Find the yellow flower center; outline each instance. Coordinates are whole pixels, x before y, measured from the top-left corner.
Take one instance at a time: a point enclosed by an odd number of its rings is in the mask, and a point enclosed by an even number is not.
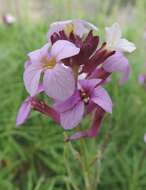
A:
[[[46,55],[42,60],[43,64],[45,69],[51,69],[56,65],[56,61],[55,58],[53,58],[49,59]]]
[[[69,36],[71,32],[74,32],[75,30],[74,24],[72,23],[70,23],[66,25],[64,29],[66,35]]]

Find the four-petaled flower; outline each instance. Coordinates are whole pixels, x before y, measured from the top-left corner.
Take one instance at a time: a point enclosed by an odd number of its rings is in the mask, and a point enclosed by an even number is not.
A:
[[[54,43],[52,47],[49,47],[49,44],[47,44],[40,49],[37,50],[28,54],[29,58],[30,65],[27,66],[24,72],[24,83],[27,90],[30,95],[33,96],[35,95],[39,85],[41,81],[40,80],[42,72],[44,74],[42,83],[43,81],[44,90],[48,96],[52,97],[53,98],[63,100],[67,98],[73,94],[75,87],[75,83],[74,76],[72,70],[68,67],[65,66],[61,61],[62,59],[70,57],[78,54],[80,50],[81,49],[77,48],[73,43],[64,40],[60,40],[55,43]]]

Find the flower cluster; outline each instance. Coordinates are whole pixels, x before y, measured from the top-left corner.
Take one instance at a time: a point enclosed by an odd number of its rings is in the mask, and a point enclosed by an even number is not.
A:
[[[112,113],[112,102],[110,97],[107,92],[103,87],[106,83],[110,81],[110,77],[113,72],[122,72],[123,74],[120,83],[124,83],[128,78],[130,71],[130,67],[127,59],[124,55],[124,52],[132,52],[136,49],[134,44],[121,37],[121,32],[119,24],[115,23],[110,27],[105,27],[106,38],[105,43],[100,43],[98,35],[95,35],[98,31],[97,27],[90,23],[83,20],[69,20],[67,21],[62,21],[51,24],[48,34],[48,43],[41,48],[29,53],[27,62],[25,63],[23,79],[24,79],[24,84],[29,96],[22,104],[17,115],[17,126],[23,124],[29,116],[31,109],[36,110],[50,117],[59,124],[66,130],[72,129],[78,126],[83,119],[89,114],[93,114],[93,120],[89,129],[85,131],[80,131],[67,138],[66,140],[74,140],[83,137],[95,137],[99,131],[102,120],[106,112]],[[47,103],[42,100],[37,100],[37,94],[44,93],[52,99],[52,105],[47,105]]]

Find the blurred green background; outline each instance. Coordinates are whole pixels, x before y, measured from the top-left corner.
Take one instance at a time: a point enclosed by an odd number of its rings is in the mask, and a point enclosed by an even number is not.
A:
[[[132,68],[130,79],[124,86],[119,86],[117,80],[118,76],[114,74],[112,82],[107,87],[114,103],[113,114],[107,115],[103,123],[102,129],[99,135],[96,139],[86,139],[86,152],[89,160],[100,150],[107,135],[109,137],[107,142],[103,159],[98,162],[98,171],[100,174],[100,180],[95,177],[94,181],[99,183],[98,189],[103,190],[146,190],[146,144],[144,144],[143,137],[146,130],[146,89],[142,88],[138,83],[138,75],[142,72],[146,72],[142,69],[146,59],[146,41],[145,37],[146,29],[146,0],[0,0],[0,98],[0,190],[84,190],[83,175],[79,168],[78,162],[74,157],[75,152],[72,150],[72,146],[78,150],[79,142],[74,142],[72,144],[64,144],[64,133],[63,129],[55,124],[48,118],[34,111],[27,123],[20,128],[16,128],[15,121],[17,112],[20,105],[27,95],[23,85],[23,71],[24,63],[27,58],[27,53],[42,46],[46,42],[48,28],[51,23],[57,20],[63,20],[73,18],[78,18],[87,20],[94,23],[99,29],[99,34],[104,40],[104,27],[109,26],[114,22],[119,22],[123,30],[123,36],[136,44],[137,50],[128,57]],[[7,13],[12,13],[16,18],[16,22],[13,26],[8,26],[3,23],[2,16]],[[85,123],[87,127],[91,124],[88,119]],[[64,156],[64,149],[67,154]]]

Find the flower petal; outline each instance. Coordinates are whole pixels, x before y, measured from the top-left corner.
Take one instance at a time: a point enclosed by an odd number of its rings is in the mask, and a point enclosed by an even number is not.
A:
[[[29,53],[28,52],[28,56],[33,64],[33,62],[37,62],[41,61],[41,60],[45,55],[46,57],[48,53],[49,55],[48,49],[49,51],[50,44],[49,43],[45,44],[42,48],[36,50]]]
[[[106,34],[106,42],[109,48],[114,48],[115,44],[118,42],[121,37],[122,34],[121,33],[120,25],[118,23],[114,23],[111,27],[107,27],[105,28]]]
[[[18,126],[23,124],[27,119],[30,113],[31,109],[31,102],[30,104],[31,97],[30,97],[26,99],[22,104],[18,112],[18,114],[16,120],[16,125]]]
[[[55,108],[55,110],[61,113],[71,109],[77,104],[81,101],[81,98],[78,90],[76,90],[73,95],[63,102],[62,101],[60,102],[61,101],[56,101],[53,107]]]
[[[100,130],[101,124],[102,121],[105,113],[101,108],[97,108],[96,112],[95,113],[93,122],[90,129],[85,131],[81,131],[76,133],[71,136],[66,138],[65,140],[68,141],[76,140],[82,138],[92,137],[96,137]]]
[[[132,52],[136,49],[135,45],[131,42],[130,42],[126,39],[122,39],[121,36],[122,36],[120,26],[118,23],[114,23],[111,27],[107,27],[105,28],[106,32],[106,38],[107,46],[109,49],[123,52],[127,52],[131,53]]]
[[[67,111],[60,114],[60,119],[62,127],[67,130],[67,129],[71,129],[77,126],[80,122],[83,116],[84,112],[84,103],[81,101],[77,104],[71,109]]]
[[[116,45],[116,50],[118,51],[125,52],[129,52],[129,53],[133,52],[136,48],[135,44],[131,42],[130,42],[126,39],[120,39]]]
[[[32,64],[30,60],[29,60],[25,62],[24,65],[24,69],[26,69]]]
[[[59,40],[55,42],[52,47],[51,51],[51,55],[56,58],[57,61],[59,61],[65,58],[71,57],[78,54],[80,50],[80,48],[78,48],[72,43],[66,40]]]
[[[74,92],[75,88],[75,81],[74,76],[71,69],[64,66],[63,64],[59,63],[52,69],[45,70],[43,83],[46,94],[51,97],[55,99],[62,100],[64,100],[71,96]]]
[[[110,97],[105,89],[100,86],[96,88],[95,88],[91,98],[92,101],[99,106],[105,111],[111,113],[112,113],[112,102]]]
[[[38,66],[34,64],[31,64],[30,66],[25,69],[23,77],[24,82],[25,86],[26,89],[31,96],[34,96],[37,92],[40,80],[40,77],[43,70],[41,67],[42,66]]]
[[[96,26],[84,20],[76,19],[77,20],[73,20],[74,30],[75,34],[82,38],[84,34],[88,33],[90,30],[94,30],[97,31],[98,30]]]
[[[84,80],[80,80],[79,83],[81,86],[85,91],[90,91],[88,92],[92,93],[92,91],[101,81],[101,79],[82,79]]]
[[[48,33],[48,37],[50,40],[51,35],[56,32],[57,34],[60,31],[64,30],[67,25],[71,24],[73,25],[74,33],[79,36],[82,37],[83,37],[84,34],[89,32],[89,30],[93,30],[97,31],[98,30],[96,26],[84,20],[78,19],[73,19],[75,20],[59,21],[52,24],[51,25]]]
[[[128,80],[130,72],[130,67],[128,61],[128,59],[124,57],[122,53],[118,52],[116,53],[112,56],[107,59],[103,64],[103,66],[104,70],[111,73],[112,72],[121,72],[123,73],[123,77],[120,80],[120,84],[122,84],[127,80]]]
[[[50,40],[51,37],[53,33],[58,33],[60,31],[64,30],[65,25],[72,23],[72,20],[68,20],[64,21],[59,21],[55,22],[50,25],[50,28],[48,32],[48,39]]]

